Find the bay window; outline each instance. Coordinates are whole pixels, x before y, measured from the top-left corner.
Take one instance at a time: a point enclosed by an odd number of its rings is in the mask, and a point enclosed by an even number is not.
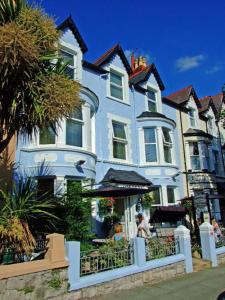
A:
[[[169,204],[171,204],[175,203],[175,187],[169,187],[168,185],[167,190],[167,199]]]
[[[201,169],[200,165],[200,161],[199,148],[198,142],[190,142],[189,145],[190,152],[191,168],[194,170],[199,170]]]
[[[60,53],[62,57],[64,62],[68,64],[65,70],[66,75],[71,79],[77,78],[76,77],[76,63],[75,59],[76,57],[74,53],[71,53],[65,50],[61,50]]]
[[[156,112],[157,110],[157,99],[156,92],[150,89],[149,88],[147,92],[148,104],[148,110],[152,112]]]
[[[73,146],[82,147],[83,145],[83,140],[82,142],[83,136],[82,132],[83,122],[82,109],[80,108],[76,108],[72,113],[68,119],[66,121],[66,144],[69,145]]]
[[[218,173],[219,175],[219,154],[217,150],[213,150],[214,162],[214,169],[217,175]]]
[[[144,128],[144,134],[145,152],[145,158],[146,162],[157,162],[157,150],[156,133],[156,129],[154,128]]]
[[[39,135],[39,144],[42,145],[46,145],[55,144],[55,134],[54,130],[50,127],[46,127],[46,128],[41,129]]]
[[[166,163],[172,163],[172,142],[170,134],[170,130],[166,128],[163,127],[162,129],[163,139],[164,156],[164,159]]]
[[[126,126],[125,124],[114,121],[112,122],[113,132],[113,156],[114,158],[126,160],[127,154],[127,141],[126,130]]]
[[[154,190],[149,193],[150,196],[152,200],[152,205],[158,205],[162,204],[161,201],[161,187],[156,187]]]
[[[120,73],[113,71],[115,70],[110,70],[110,96],[117,99],[122,100],[124,100],[124,77]]]

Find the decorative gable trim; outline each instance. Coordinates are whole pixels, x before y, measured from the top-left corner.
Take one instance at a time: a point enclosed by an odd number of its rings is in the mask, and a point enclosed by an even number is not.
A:
[[[70,16],[62,22],[57,28],[58,30],[63,31],[69,28],[72,32],[75,38],[79,44],[80,47],[83,53],[87,52],[88,49],[76,25],[71,16]]]
[[[104,65],[108,63],[112,60],[115,55],[119,55],[120,59],[121,59],[124,66],[128,74],[131,74],[131,68],[129,63],[123,51],[122,47],[118,44],[117,44],[110,49],[94,62],[95,65],[99,66],[99,67]]]

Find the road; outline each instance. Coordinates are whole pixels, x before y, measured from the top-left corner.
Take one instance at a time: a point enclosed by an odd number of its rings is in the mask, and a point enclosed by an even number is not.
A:
[[[225,265],[220,267],[207,269],[196,273],[188,274],[184,276],[166,281],[153,285],[145,285],[142,287],[119,292],[101,297],[95,298],[97,300],[165,300],[216,300],[218,296],[221,292],[225,291]]]

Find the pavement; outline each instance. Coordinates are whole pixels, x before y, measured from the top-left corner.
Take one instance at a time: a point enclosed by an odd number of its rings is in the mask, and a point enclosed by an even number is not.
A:
[[[198,272],[185,275],[181,277],[176,278],[166,281],[152,285],[147,285],[147,284],[142,287],[123,291],[116,292],[112,294],[106,295],[102,297],[94,298],[97,300],[165,300],[216,300],[220,293],[225,292],[225,265],[215,268],[206,269]]]

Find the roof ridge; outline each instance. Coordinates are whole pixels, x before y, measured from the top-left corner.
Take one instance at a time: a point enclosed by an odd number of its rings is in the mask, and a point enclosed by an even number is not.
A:
[[[168,98],[175,95],[179,94],[179,93],[184,91],[190,88],[194,88],[192,87],[194,86],[190,85],[177,91],[167,96],[164,97],[167,98]]]
[[[118,43],[113,46],[103,54],[97,59],[95,60],[93,64],[99,64],[97,63],[101,60],[110,53],[114,51],[116,48],[120,46]]]

